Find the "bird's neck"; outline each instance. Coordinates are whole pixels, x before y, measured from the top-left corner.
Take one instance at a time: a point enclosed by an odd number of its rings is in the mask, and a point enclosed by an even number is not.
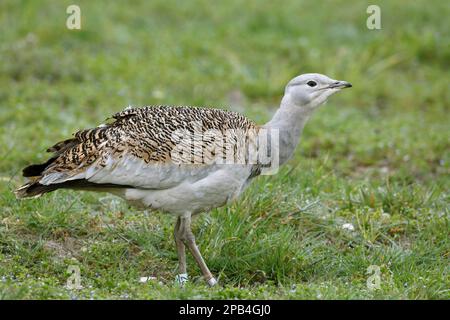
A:
[[[290,96],[286,95],[282,99],[280,107],[269,122],[262,127],[272,131],[277,129],[279,136],[279,163],[280,165],[286,162],[292,155],[298,143],[305,124],[311,115],[311,109],[306,106],[297,106],[292,100]]]

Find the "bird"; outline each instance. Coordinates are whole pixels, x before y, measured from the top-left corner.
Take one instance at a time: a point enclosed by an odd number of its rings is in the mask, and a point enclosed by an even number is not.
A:
[[[270,121],[260,126],[240,113],[209,107],[170,106],[166,105],[139,107],[129,107],[115,114],[104,123],[97,127],[78,131],[70,138],[57,143],[46,151],[52,154],[46,162],[25,167],[22,173],[29,181],[14,191],[17,199],[38,197],[58,189],[69,189],[111,193],[124,199],[136,207],[176,216],[174,236],[178,259],[178,272],[174,281],[183,285],[188,279],[186,257],[186,247],[192,255],[208,285],[215,286],[217,282],[204,260],[191,229],[192,217],[236,201],[254,178],[286,163],[293,154],[299,142],[304,126],[315,110],[336,92],[352,86],[348,81],[339,81],[318,73],[307,73],[295,77],[286,84],[280,105]],[[270,153],[271,157],[259,157],[259,153],[266,155]]]

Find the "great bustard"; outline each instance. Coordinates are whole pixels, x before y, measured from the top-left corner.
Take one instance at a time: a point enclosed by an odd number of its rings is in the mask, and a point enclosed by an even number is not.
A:
[[[351,87],[348,82],[334,80],[320,74],[303,74],[293,79],[287,84],[280,107],[269,122],[261,127],[238,113],[216,109],[166,106],[159,106],[139,108],[128,108],[114,115],[112,121],[94,128],[77,132],[73,138],[57,143],[47,151],[54,153],[46,163],[27,166],[23,171],[23,176],[29,178],[29,182],[16,190],[17,198],[35,197],[60,188],[110,192],[122,197],[131,203],[146,208],[176,215],[177,219],[174,234],[179,262],[179,273],[175,279],[183,284],[187,279],[185,247],[191,252],[209,285],[215,285],[216,281],[203,259],[191,230],[191,216],[224,205],[237,198],[252,178],[260,174],[272,161],[281,165],[291,156],[298,142],[305,123],[315,109],[342,88]],[[269,158],[269,163],[264,163],[254,154],[259,152],[260,140],[268,141],[270,136],[272,142],[268,143],[270,154],[277,154],[277,159]]]

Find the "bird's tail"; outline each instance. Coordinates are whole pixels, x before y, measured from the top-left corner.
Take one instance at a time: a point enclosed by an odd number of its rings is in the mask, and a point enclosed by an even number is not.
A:
[[[133,188],[128,185],[120,185],[108,183],[96,183],[90,182],[84,179],[73,180],[65,181],[64,182],[46,185],[40,183],[42,177],[38,177],[34,177],[27,183],[15,190],[14,192],[17,199],[28,198],[36,198],[46,193],[54,191],[58,189],[69,189],[91,191],[109,191],[112,189]]]
[[[50,185],[43,185],[38,182],[39,181],[34,180],[27,183],[15,190],[14,193],[17,199],[28,198],[36,198],[41,196],[42,194],[53,191],[57,189],[57,187]]]

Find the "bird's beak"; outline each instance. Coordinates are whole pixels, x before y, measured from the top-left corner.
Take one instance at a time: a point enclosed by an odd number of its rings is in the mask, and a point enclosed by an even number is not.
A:
[[[348,88],[352,87],[352,84],[346,81],[337,81],[335,82],[328,87],[330,88],[334,88],[339,89]]]

